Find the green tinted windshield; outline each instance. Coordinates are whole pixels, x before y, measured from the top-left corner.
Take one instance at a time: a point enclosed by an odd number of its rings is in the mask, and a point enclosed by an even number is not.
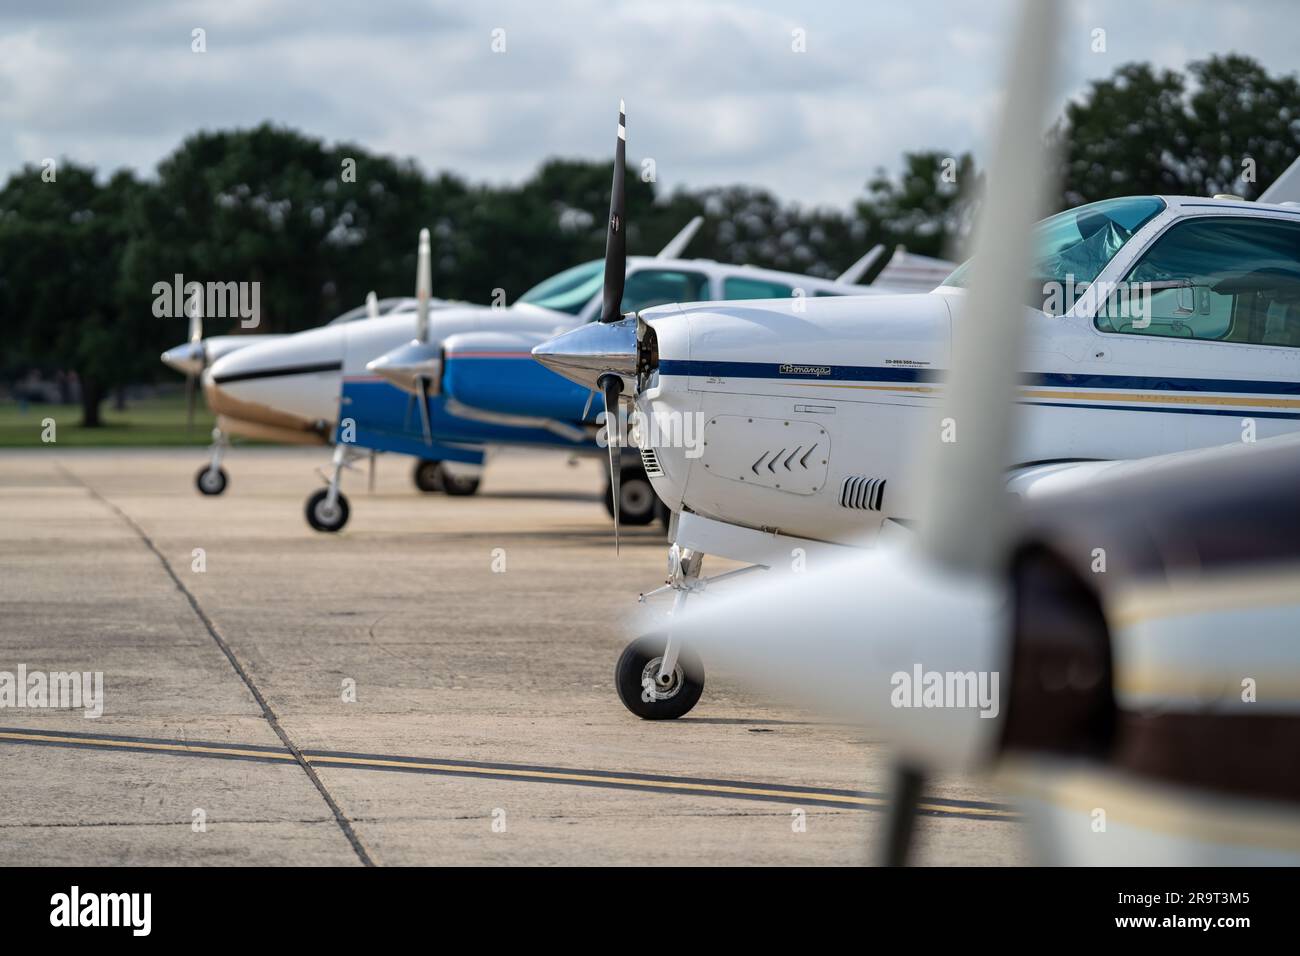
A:
[[[595,260],[564,271],[545,280],[522,295],[518,301],[574,315],[578,314],[582,309],[603,286],[603,260]]]
[[[1074,286],[1085,286],[1093,282],[1124,244],[1148,221],[1165,208],[1164,200],[1154,197],[1125,197],[1097,202],[1061,212],[1040,222],[1035,229],[1035,260],[1032,278],[1043,283],[1072,281]],[[964,288],[969,282],[971,259],[956,269],[942,284]]]

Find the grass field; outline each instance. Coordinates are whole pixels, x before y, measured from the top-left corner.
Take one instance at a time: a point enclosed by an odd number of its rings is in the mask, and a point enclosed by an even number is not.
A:
[[[205,446],[210,443],[213,417],[199,398],[192,431],[187,430],[184,395],[130,401],[124,411],[115,411],[110,400],[102,406],[102,427],[80,428],[81,410],[79,405],[31,404],[24,410],[13,400],[0,401],[0,448],[42,447],[45,419],[53,419],[55,442],[58,446],[77,447],[112,446]]]

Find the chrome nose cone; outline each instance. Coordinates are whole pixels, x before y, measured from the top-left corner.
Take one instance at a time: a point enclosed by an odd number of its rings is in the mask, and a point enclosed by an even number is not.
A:
[[[366,367],[368,371],[404,391],[417,395],[421,394],[421,379],[428,383],[427,394],[438,394],[443,363],[441,342],[425,342],[417,339],[390,351],[367,363]]]
[[[186,375],[196,375],[201,372],[205,363],[204,344],[201,340],[186,343],[172,348],[162,353],[161,358],[162,362],[176,371]]]
[[[552,371],[588,388],[596,389],[600,376],[611,371],[622,376],[629,388],[634,387],[637,368],[638,350],[635,317],[611,323],[594,322],[559,335],[533,348],[532,354],[537,361]]]

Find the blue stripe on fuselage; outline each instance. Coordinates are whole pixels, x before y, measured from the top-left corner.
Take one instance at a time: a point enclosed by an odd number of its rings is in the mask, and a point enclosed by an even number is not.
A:
[[[781,372],[782,367],[791,363],[730,362],[694,360],[662,360],[659,365],[660,375],[745,378],[810,381],[858,381],[888,383],[924,383],[941,381],[946,370],[863,366],[819,365],[828,370],[823,376]],[[1027,373],[1022,380],[1024,385],[1085,388],[1284,395],[1300,395],[1300,382],[1259,381],[1251,380],[1060,373]],[[800,362],[797,367],[803,369],[820,363]]]

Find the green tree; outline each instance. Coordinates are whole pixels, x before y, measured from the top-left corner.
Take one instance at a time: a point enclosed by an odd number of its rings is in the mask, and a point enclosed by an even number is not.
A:
[[[1300,82],[1294,74],[1274,77],[1252,58],[1233,54],[1192,63],[1188,68],[1196,84],[1188,102],[1191,119],[1190,149],[1186,158],[1188,191],[1193,195],[1209,195],[1219,192],[1233,192],[1253,200],[1277,178],[1300,153]],[[1247,180],[1242,177],[1253,165],[1253,174]]]
[[[856,213],[873,242],[884,242],[887,246],[904,245],[911,252],[933,256],[950,256],[969,226],[973,200],[980,193],[982,178],[970,153],[954,154],[933,150],[904,153],[902,174],[896,180],[880,169],[867,185],[868,196],[857,204]]]
[[[118,283],[122,252],[126,243],[130,208],[139,200],[143,187],[129,172],[119,172],[101,186],[92,168],[61,160],[56,166],[54,178],[47,182],[39,168],[29,166],[10,177],[0,194],[0,261],[5,264],[0,280],[0,311],[12,362],[75,371],[81,385],[83,426],[100,425],[100,406],[109,389],[141,379],[154,370],[157,354],[150,341],[148,323],[126,310]]]
[[[1129,63],[1118,68],[1110,78],[1094,81],[1080,99],[1070,102],[1050,138],[1062,154],[1062,205],[1068,207],[1111,197],[1144,193],[1204,196],[1231,191],[1253,200],[1300,154],[1300,84],[1294,75],[1272,76],[1252,58],[1233,54],[1190,63],[1190,79],[1174,71],[1157,71],[1147,64]]]
[[[372,155],[349,143],[327,148],[322,141],[265,124],[254,129],[194,134],[159,164],[157,181],[137,206],[124,263],[124,279],[134,290],[148,290],[180,273],[186,281],[259,283],[260,331],[292,331],[312,327],[363,301],[372,287],[382,294],[410,293],[413,288],[416,238],[421,225],[435,226],[434,262],[444,270],[455,265],[454,237],[437,228],[448,207],[467,192],[465,185],[453,177],[425,178],[415,165]],[[205,322],[205,334],[239,331],[237,318],[212,317]],[[165,320],[173,343],[184,338],[186,319],[179,315]]]

